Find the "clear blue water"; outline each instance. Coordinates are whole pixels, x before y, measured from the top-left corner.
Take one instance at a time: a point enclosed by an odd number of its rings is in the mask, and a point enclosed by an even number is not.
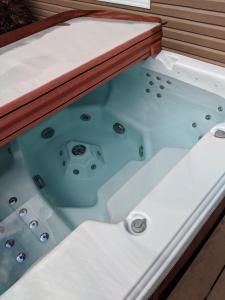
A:
[[[128,123],[105,109],[101,102],[95,104],[96,99],[100,99],[104,100],[104,94],[96,92],[94,100],[89,102],[84,99],[53,117],[32,130],[20,138],[20,145],[32,173],[31,175],[40,174],[46,184],[46,188],[43,189],[44,196],[48,198],[53,205],[67,207],[89,207],[95,205],[97,201],[97,192],[100,186],[105,182],[123,166],[130,160],[140,160],[139,153],[139,147],[143,141],[142,135]],[[42,130],[48,127],[54,128],[55,132],[54,136],[49,139],[42,139],[41,134]],[[126,131],[122,134],[116,133],[113,129],[113,124],[117,122],[123,123]],[[85,149],[84,155],[74,155],[71,150],[78,145],[82,145]],[[82,113],[92,117],[89,121],[85,121],[81,120]]]
[[[225,121],[225,99],[216,95],[169,77],[136,66],[120,75],[75,103],[27,132],[11,144],[0,149],[0,200],[1,204],[0,219],[0,249],[2,254],[0,260],[0,293],[4,292],[13,283],[40,257],[49,251],[83,221],[90,219],[110,222],[106,204],[117,188],[125,183],[132,174],[147,163],[163,148],[175,148],[190,149],[211,128],[216,124]],[[28,228],[30,220],[36,218],[40,224],[38,233],[33,232]],[[12,237],[16,239],[16,246],[10,253],[5,246],[6,240]],[[28,255],[24,264],[18,264],[14,258],[23,250]],[[39,236],[43,230],[50,233],[49,241],[45,244],[40,244]],[[21,219],[18,215],[19,207],[26,207],[28,211],[27,219]],[[8,202],[10,196],[18,196],[17,206],[12,210]],[[135,161],[135,166],[129,164]],[[33,185],[32,177],[36,179]]]
[[[144,69],[139,67],[135,67],[112,80],[108,83],[29,131],[18,139],[21,148],[32,176],[39,174],[45,183],[45,187],[41,191],[46,199],[54,206],[61,207],[90,207],[95,205],[97,201],[97,193],[100,187],[114,174],[130,161],[148,160],[162,148],[167,147],[191,148],[211,127],[225,119],[225,112],[220,110],[225,109],[224,99],[216,95],[177,80]],[[54,128],[54,134],[51,138],[45,139],[40,135],[45,128]],[[71,150],[77,145],[83,145],[86,152],[82,155],[74,155]],[[116,133],[112,126],[116,123],[120,124],[125,128],[125,133]]]

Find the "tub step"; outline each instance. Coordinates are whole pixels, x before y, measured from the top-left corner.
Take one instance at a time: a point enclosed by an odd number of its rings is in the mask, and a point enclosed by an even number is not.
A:
[[[98,200],[95,206],[88,208],[75,208],[71,207],[67,208],[58,207],[57,210],[59,214],[65,218],[70,220],[72,226],[76,227],[86,220],[97,220],[110,223],[116,223],[124,219],[128,215],[129,211],[133,209],[145,195],[147,195],[160,181],[185,155],[188,151],[187,149],[175,148],[164,148],[150,160],[148,162],[144,161],[131,161],[105,183],[98,191]]]
[[[110,217],[112,223],[116,223],[124,219],[133,208],[147,195],[176,164],[186,155],[188,151],[187,149],[173,148],[165,148],[160,151],[146,164],[129,179],[122,187],[118,189],[108,201],[107,206]],[[113,186],[110,180],[104,187],[105,190],[111,186]]]

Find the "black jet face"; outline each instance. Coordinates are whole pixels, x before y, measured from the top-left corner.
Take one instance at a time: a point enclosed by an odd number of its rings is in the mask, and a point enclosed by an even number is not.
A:
[[[48,139],[52,137],[53,137],[53,136],[55,132],[53,128],[51,127],[47,127],[49,128],[45,128],[41,133],[41,137],[44,139]]]
[[[73,155],[77,156],[81,156],[82,155],[86,152],[86,148],[85,146],[80,144],[81,145],[77,145],[72,148],[72,151]]]

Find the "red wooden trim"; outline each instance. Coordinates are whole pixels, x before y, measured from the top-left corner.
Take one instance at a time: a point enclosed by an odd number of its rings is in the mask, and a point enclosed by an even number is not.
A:
[[[85,64],[84,64],[77,68],[47,83],[39,88],[35,89],[31,92],[20,97],[1,107],[0,114],[0,119],[5,115],[18,108],[32,101],[37,98],[62,84],[67,81],[68,81],[82,73],[83,73],[97,65],[103,62],[125,50],[133,45],[138,43],[143,40],[151,36],[157,32],[161,32],[161,25],[158,26],[130,40],[122,45],[118,46],[111,50],[99,56]]]
[[[149,48],[146,53],[136,55],[131,62],[116,72],[112,74],[100,82],[95,85],[94,85],[88,89],[77,96],[71,99],[62,105],[51,111],[46,114],[40,118],[35,120],[29,124],[20,129],[4,139],[4,140],[0,141],[0,146],[8,143],[14,139],[15,138],[27,131],[27,130],[32,128],[38,124],[42,121],[48,118],[54,114],[59,111],[78,100],[82,97],[94,90],[116,76],[122,72],[123,72],[139,61],[143,60],[149,56]]]
[[[150,54],[153,58],[154,57],[159,54],[162,48],[162,41],[160,37],[160,40],[159,40],[153,44],[151,45],[150,50]]]
[[[133,21],[148,22],[162,23],[162,21],[159,17],[149,16],[136,15],[134,14],[124,13],[108,11],[92,11],[86,16],[90,17],[103,18],[108,19],[127,20]]]
[[[96,85],[97,83],[102,84],[107,78],[111,78],[111,74],[118,74],[124,71],[124,67],[135,57],[137,56],[149,54],[150,46],[153,42],[158,42],[161,38],[161,34],[157,34],[137,44],[125,51],[101,64],[97,65],[94,69],[88,70],[87,72],[76,77],[32,102],[10,113],[0,120],[0,145],[5,141],[6,137],[10,136],[19,129],[26,127],[27,124],[31,124],[37,118],[40,120],[49,112],[55,111],[59,107],[63,108],[79,99],[80,97],[89,92],[91,87]]]

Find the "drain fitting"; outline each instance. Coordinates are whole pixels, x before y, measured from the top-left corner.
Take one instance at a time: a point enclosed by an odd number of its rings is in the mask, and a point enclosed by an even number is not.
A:
[[[144,233],[146,231],[149,220],[149,219],[145,214],[141,213],[131,213],[133,214],[129,215],[125,221],[125,226],[128,232],[134,235],[140,235]]]
[[[147,222],[146,218],[138,218],[134,220],[133,220],[131,224],[131,229],[133,233],[137,234],[141,233],[145,231],[147,227]]]
[[[214,137],[221,138],[225,138],[225,131],[221,130],[216,130],[214,135],[216,136]]]
[[[222,123],[218,124],[210,130],[211,134],[212,134],[217,138],[225,138],[225,123]]]

